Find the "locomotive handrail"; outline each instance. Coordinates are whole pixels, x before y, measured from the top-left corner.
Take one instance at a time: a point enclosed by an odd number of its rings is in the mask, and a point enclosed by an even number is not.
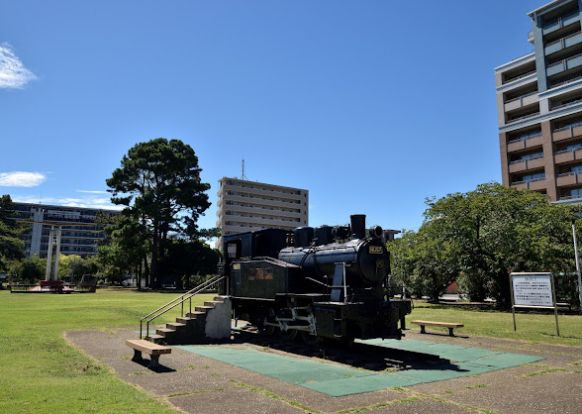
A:
[[[184,307],[183,305],[185,301],[189,300],[189,311],[192,312],[191,305],[192,307],[191,298],[197,294],[224,280],[225,276],[218,275],[198,285],[192,289],[158,308],[144,316],[140,320],[140,339],[143,339],[143,323],[146,322],[146,337],[149,336],[149,327],[151,322],[179,305],[182,305],[181,310],[181,317],[184,313]]]

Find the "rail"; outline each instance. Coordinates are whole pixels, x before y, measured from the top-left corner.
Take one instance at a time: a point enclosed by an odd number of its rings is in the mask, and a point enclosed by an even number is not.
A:
[[[151,322],[181,304],[181,316],[184,317],[184,302],[189,301],[189,312],[192,313],[192,297],[204,291],[225,279],[224,276],[217,275],[202,283],[185,293],[181,295],[144,316],[140,320],[140,339],[143,339],[143,324],[146,323],[146,337],[149,337],[149,329]]]

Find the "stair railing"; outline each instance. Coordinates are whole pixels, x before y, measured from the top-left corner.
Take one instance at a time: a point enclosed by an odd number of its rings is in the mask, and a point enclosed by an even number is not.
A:
[[[143,324],[146,323],[146,337],[149,337],[149,328],[152,321],[163,315],[177,306],[181,304],[181,316],[184,317],[184,302],[189,301],[189,313],[192,313],[192,297],[204,291],[222,281],[226,277],[219,275],[217,275],[202,283],[185,293],[181,295],[144,316],[140,320],[140,339],[143,339]]]

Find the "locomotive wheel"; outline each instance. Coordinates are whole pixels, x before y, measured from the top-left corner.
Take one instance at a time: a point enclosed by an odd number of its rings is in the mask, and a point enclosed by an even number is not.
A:
[[[289,329],[286,331],[279,331],[279,335],[284,339],[288,341],[292,341],[296,339],[298,332],[298,331],[293,329]]]
[[[261,333],[268,336],[273,336],[277,332],[278,328],[268,324],[264,323],[261,328]],[[265,319],[265,323],[267,320],[268,319]]]

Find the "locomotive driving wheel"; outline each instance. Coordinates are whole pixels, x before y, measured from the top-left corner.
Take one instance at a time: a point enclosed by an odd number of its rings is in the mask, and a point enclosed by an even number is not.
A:
[[[294,329],[287,329],[286,331],[280,330],[279,334],[284,340],[291,341],[295,340],[297,337],[298,331]]]

